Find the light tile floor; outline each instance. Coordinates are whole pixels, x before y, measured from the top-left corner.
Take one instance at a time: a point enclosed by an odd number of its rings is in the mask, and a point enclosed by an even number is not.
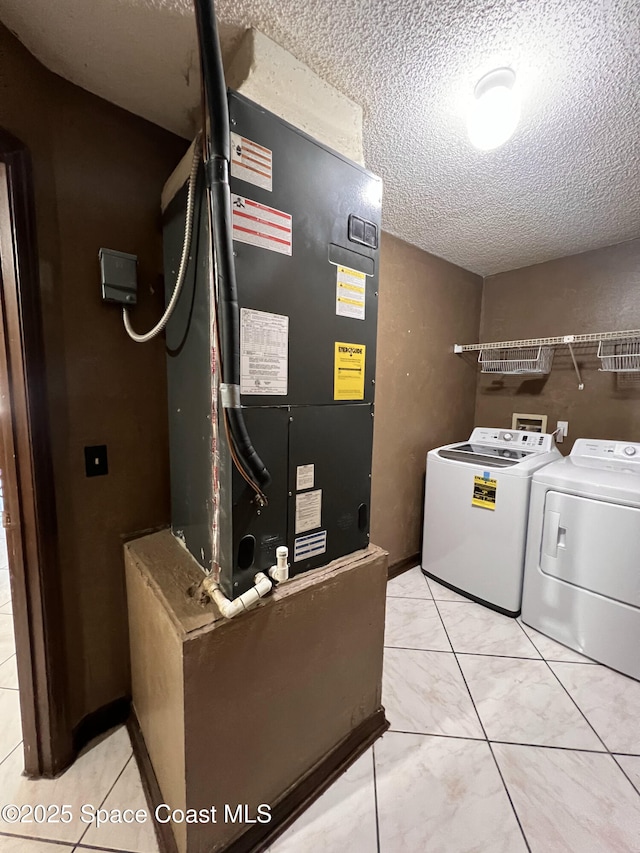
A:
[[[418,568],[389,583],[383,698],[391,728],[270,848],[270,853],[561,853],[640,853],[640,683],[592,662],[511,619],[489,611],[424,578]],[[17,690],[0,686],[0,798],[1,803],[92,803],[108,808],[145,808],[140,779],[125,729],[118,729],[87,750],[58,780],[31,782],[21,777],[22,748],[16,744]],[[76,821],[69,825],[21,826],[0,823],[0,853],[59,853],[85,850],[154,853],[158,850],[151,825],[89,827]]]

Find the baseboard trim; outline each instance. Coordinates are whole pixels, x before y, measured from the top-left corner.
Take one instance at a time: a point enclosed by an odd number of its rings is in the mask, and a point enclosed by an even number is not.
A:
[[[398,576],[408,570],[420,564],[420,553],[417,552],[390,565],[388,569],[388,581]]]
[[[164,802],[158,781],[150,759],[136,713],[132,705],[127,725],[133,749],[133,753],[137,763],[147,803],[152,814],[158,805]],[[173,832],[170,828],[170,824],[160,823],[152,819],[159,847],[161,853],[179,853]]]
[[[75,759],[82,748],[95,738],[115,727],[126,723],[130,715],[131,701],[129,697],[121,697],[109,703],[86,715],[74,726],[72,734],[72,742]]]
[[[375,713],[362,723],[333,749],[305,776],[294,785],[271,809],[272,820],[268,825],[256,824],[224,848],[224,853],[261,853],[279,836],[358,758],[389,728],[384,709],[380,707]],[[133,751],[141,774],[143,787],[150,810],[154,812],[157,805],[163,802],[162,796],[135,712],[132,710],[127,724],[133,745]],[[154,822],[161,853],[178,853],[175,839],[168,824],[160,825]]]

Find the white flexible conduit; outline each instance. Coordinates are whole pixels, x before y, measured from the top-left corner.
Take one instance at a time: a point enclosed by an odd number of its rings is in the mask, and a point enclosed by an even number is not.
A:
[[[195,202],[195,189],[200,158],[200,132],[195,139],[193,158],[188,184],[188,188],[183,246],[176,282],[172,296],[161,319],[151,330],[144,334],[137,334],[131,326],[128,309],[125,305],[123,308],[123,320],[126,332],[133,341],[140,343],[145,343],[157,336],[166,326],[174,310],[184,283],[190,253]]]

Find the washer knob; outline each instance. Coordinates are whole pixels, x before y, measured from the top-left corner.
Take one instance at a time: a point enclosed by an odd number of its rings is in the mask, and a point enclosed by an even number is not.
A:
[[[636,453],[636,447],[632,446],[625,446],[624,451],[625,455],[630,456],[634,456]]]
[[[503,438],[506,441],[511,441],[513,437],[511,433],[507,432],[508,433],[504,433]]]

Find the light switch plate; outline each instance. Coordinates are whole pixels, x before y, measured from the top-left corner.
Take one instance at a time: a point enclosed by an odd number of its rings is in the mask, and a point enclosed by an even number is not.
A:
[[[84,450],[85,462],[85,471],[87,477],[94,477],[108,474],[107,445],[99,445],[97,446],[85,446]]]

